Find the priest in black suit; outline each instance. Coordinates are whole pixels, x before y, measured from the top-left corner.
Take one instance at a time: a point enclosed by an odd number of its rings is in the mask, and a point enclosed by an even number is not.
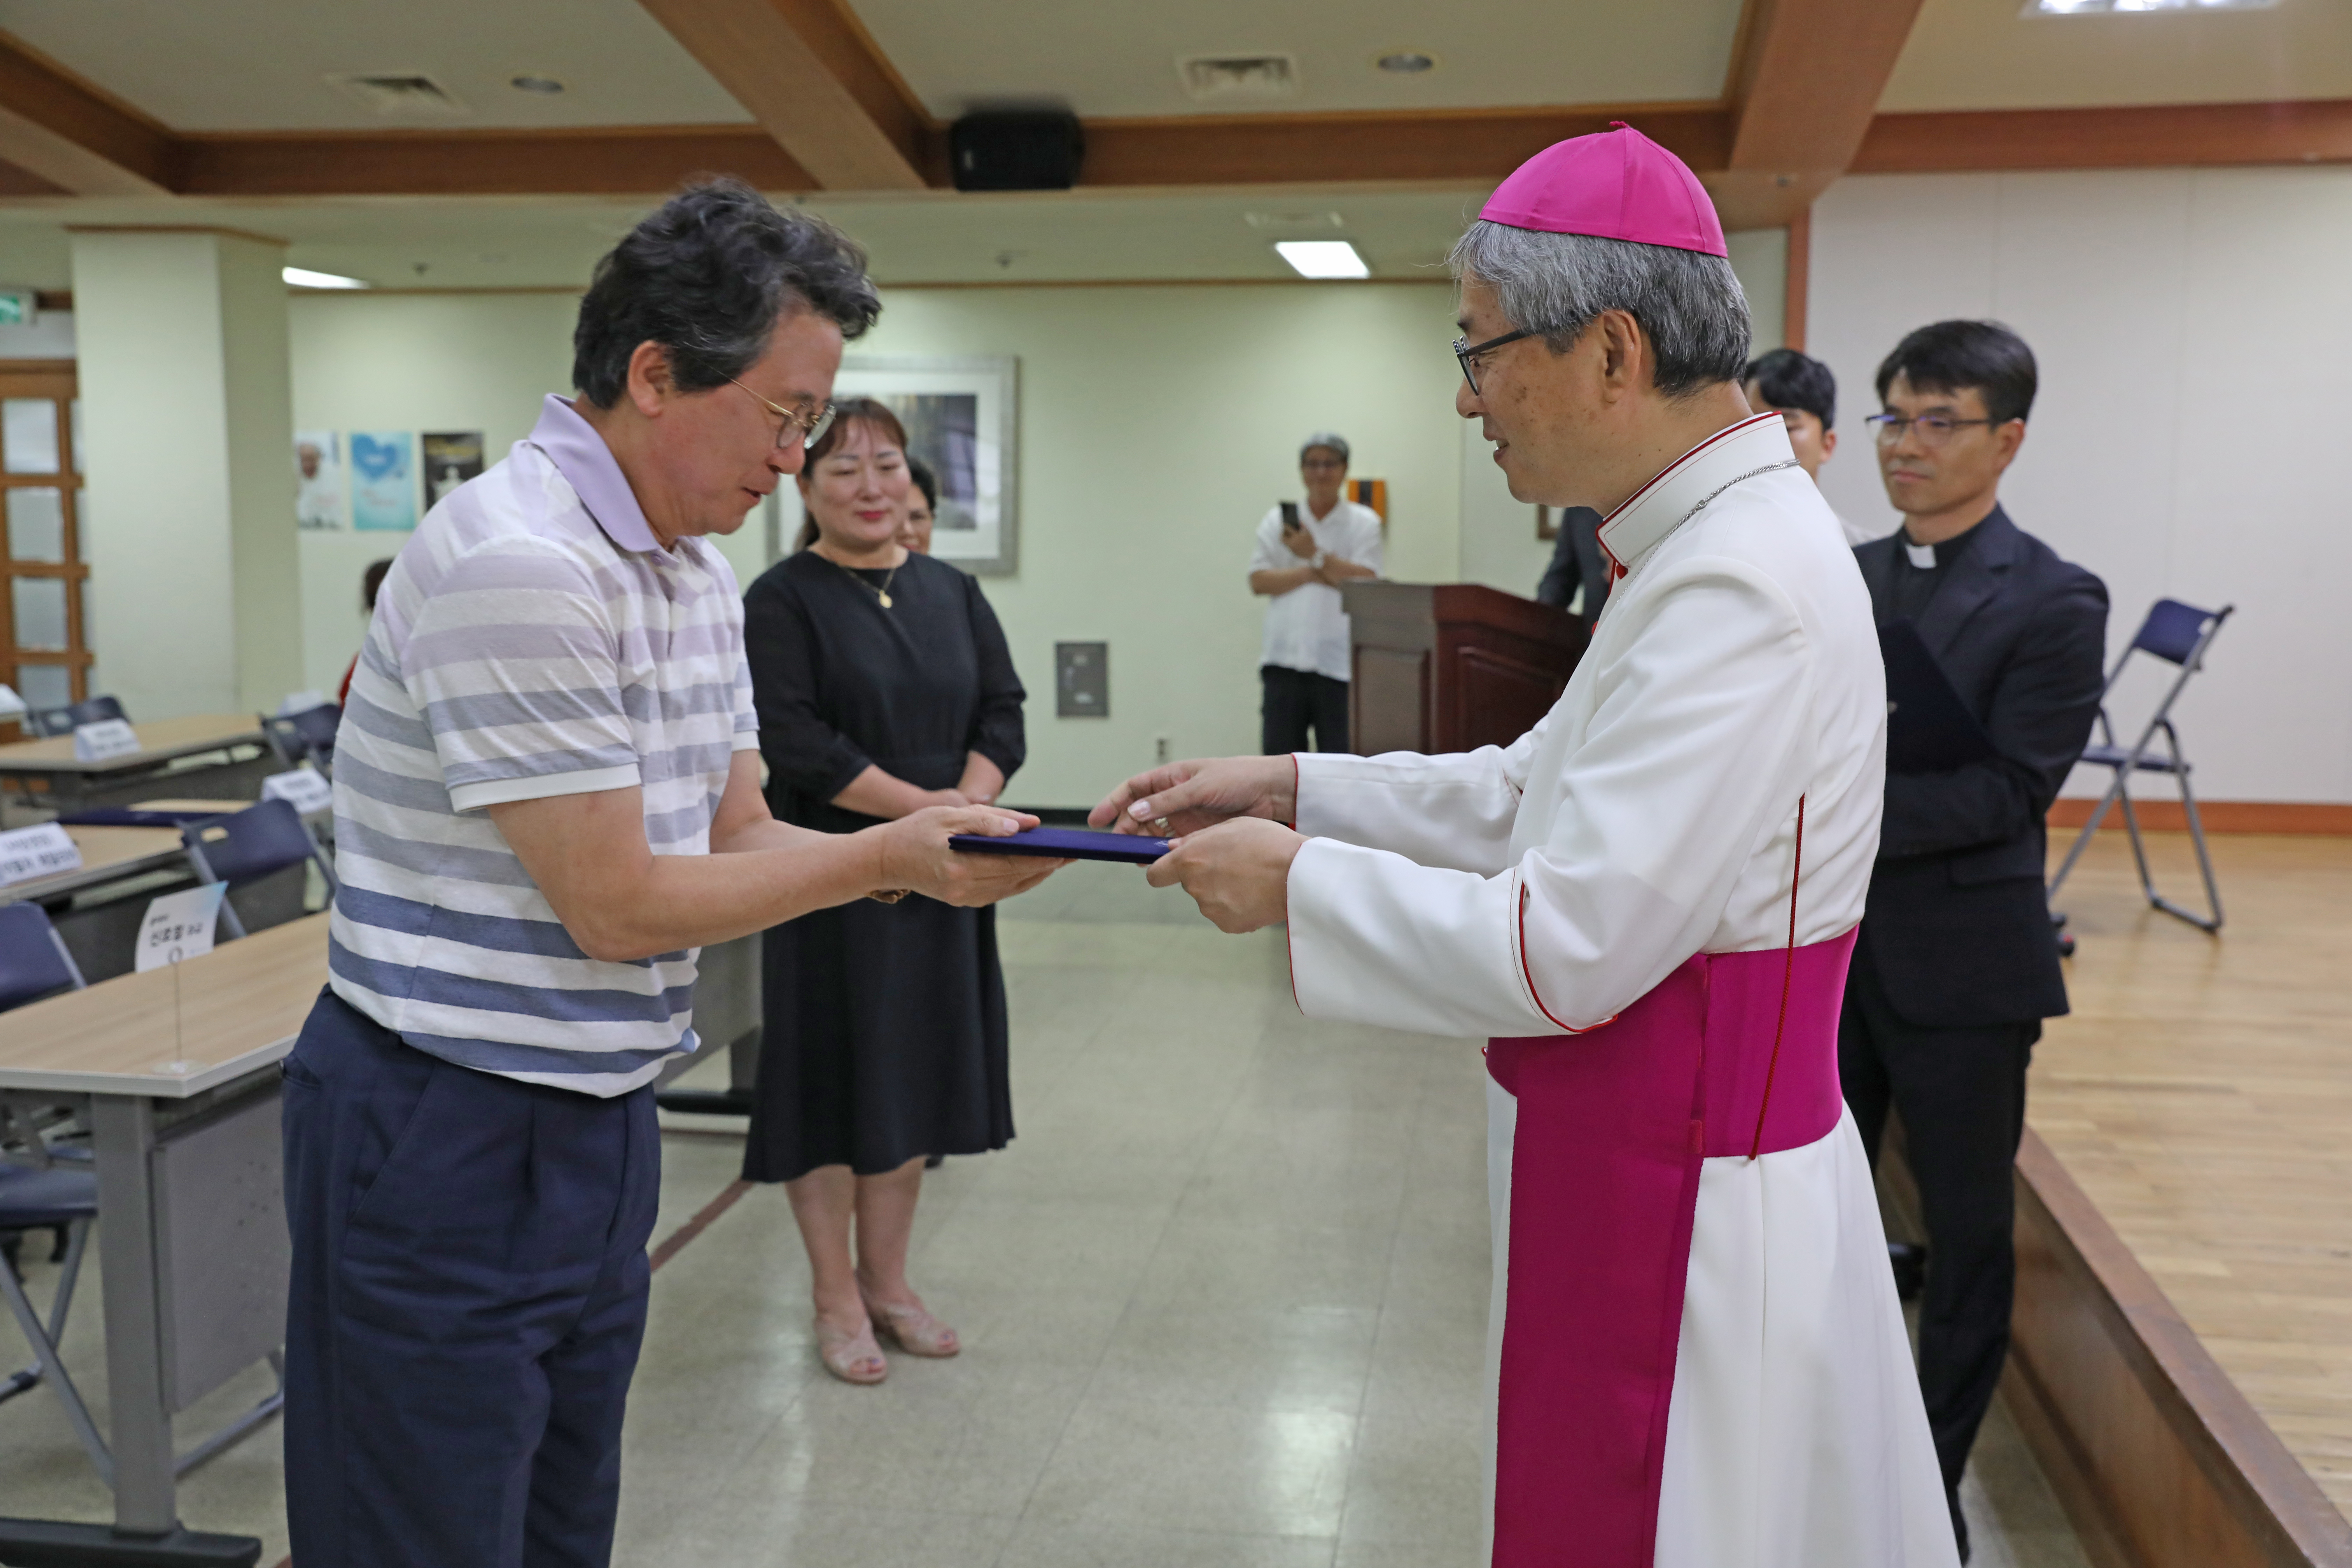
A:
[[[2013,1279],[2011,1168],[2022,1131],[2026,1069],[2043,1019],[2068,1011],[2059,952],[2044,899],[2045,815],[2088,738],[2101,692],[2107,597],[2104,584],[2015,526],[1998,504],[1999,479],[2022,444],[2038,373],[2027,344],[1995,322],[1944,321],[1912,331],[1880,366],[1875,384],[1884,411],[1872,420],[1885,487],[1905,527],[1855,551],[1880,622],[1907,619],[1990,739],[1994,755],[1946,772],[1888,773],[1880,847],[1848,985],[1839,1042],[1843,1090],[1874,1163],[1889,1109],[1901,1113],[1930,1245],[1918,1342],[1921,1384],[1965,1559],[1968,1548],[1957,1487],[2006,1359]]]

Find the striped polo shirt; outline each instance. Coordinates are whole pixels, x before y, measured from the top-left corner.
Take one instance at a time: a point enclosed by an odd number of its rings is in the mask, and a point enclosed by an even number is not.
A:
[[[653,853],[703,854],[734,752],[757,746],[739,588],[724,557],[698,537],[660,547],[610,450],[568,402],[549,395],[536,428],[499,463],[431,510],[386,576],[344,709],[333,768],[339,894],[331,924],[331,984],[339,996],[417,1048],[469,1068],[613,1097],[651,1080],[666,1059],[695,1047],[690,1026],[696,951],[625,963],[590,959],[577,946],[483,808],[500,803],[636,786]]]

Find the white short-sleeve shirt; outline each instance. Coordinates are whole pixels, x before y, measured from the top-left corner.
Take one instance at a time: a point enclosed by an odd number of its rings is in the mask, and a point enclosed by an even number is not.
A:
[[[1322,583],[1311,582],[1271,598],[1266,609],[1261,664],[1315,673],[1345,681],[1350,675],[1349,625],[1339,589]],[[1378,512],[1343,498],[1320,520],[1303,502],[1297,510],[1300,521],[1323,552],[1370,569],[1377,576],[1382,570],[1381,522]],[[1283,542],[1281,508],[1268,510],[1257,528],[1251,572],[1291,569],[1307,563]]]

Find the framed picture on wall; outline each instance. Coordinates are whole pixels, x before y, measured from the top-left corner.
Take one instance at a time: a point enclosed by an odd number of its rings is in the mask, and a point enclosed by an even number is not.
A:
[[[478,432],[426,432],[419,435],[425,494],[425,505],[428,510],[467,482],[484,472],[484,435]]]
[[[855,355],[845,357],[835,384],[835,401],[866,395],[888,405],[906,428],[910,454],[928,464],[940,481],[931,553],[979,576],[1010,576],[1017,572],[1017,359],[1013,356],[934,357]]]
[[[411,431],[373,432],[353,431],[349,437],[350,462],[354,480],[352,492],[353,526],[358,531],[413,531],[417,522],[416,479]]]

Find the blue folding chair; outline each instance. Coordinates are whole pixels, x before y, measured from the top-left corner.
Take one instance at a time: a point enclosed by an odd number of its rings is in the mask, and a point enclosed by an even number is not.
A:
[[[2085,748],[2080,762],[2114,770],[2114,783],[2098,803],[2047,889],[2053,900],[2112,806],[2121,805],[2141,885],[2151,906],[2211,933],[2220,931],[2224,912],[2189,779],[2190,764],[2184,757],[2169,713],[2234,605],[2210,612],[2167,598],[2157,602],[2103,685],[2098,720],[2101,741]],[[2128,784],[2135,772],[2171,775],[2178,786],[2208,900],[2209,913],[2201,915],[2163,898],[2154,884]],[[2179,672],[2136,743],[2127,749],[2119,747],[2105,702],[2135,653],[2144,653],[2179,667]],[[2164,742],[2161,755],[2154,750],[2159,735]]]
[[[322,775],[331,780],[332,757],[342,710],[335,703],[325,703],[296,713],[259,716],[266,734],[289,769],[309,759]]]
[[[330,862],[290,803],[274,798],[233,814],[185,825],[180,829],[192,869],[201,883],[226,882],[232,890],[309,859],[323,876],[330,904],[340,888]],[[234,908],[224,899],[219,917],[235,939],[247,934]]]
[[[67,735],[81,724],[128,718],[120,700],[110,695],[101,695],[63,707],[29,712],[24,721],[39,737]]]
[[[13,1134],[18,1158],[30,1157],[40,1168],[0,1162],[0,1292],[34,1350],[36,1363],[0,1379],[0,1404],[53,1380],[78,1436],[105,1474],[104,1449],[84,1401],[66,1373],[58,1352],[98,1205],[96,1179],[85,1160],[54,1164],[37,1128],[11,1109],[1,1130]],[[84,978],[46,914],[37,905],[21,902],[0,905],[0,1011],[59,992],[84,987]],[[16,1268],[26,1234],[42,1230],[58,1233],[61,1245],[54,1256],[63,1264],[46,1322],[33,1308]]]

